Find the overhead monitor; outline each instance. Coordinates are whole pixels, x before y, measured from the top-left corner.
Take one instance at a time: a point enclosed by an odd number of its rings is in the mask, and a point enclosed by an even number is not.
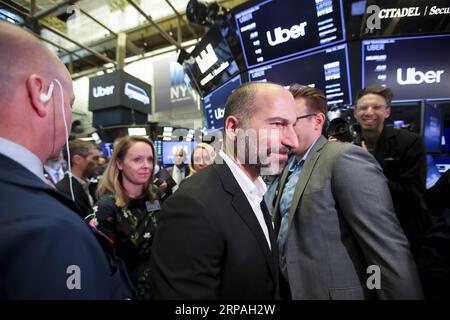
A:
[[[203,106],[204,114],[207,124],[207,129],[222,129],[224,126],[224,120],[225,104],[230,94],[238,87],[242,84],[240,75],[238,75],[228,82],[221,87],[217,89],[203,98]]]
[[[284,58],[320,48],[324,46],[344,40],[343,6],[340,0],[267,0],[263,1],[251,1],[243,4],[233,10],[239,36],[240,36],[247,67],[253,67]]]
[[[185,59],[183,64],[186,72],[195,86],[200,95],[204,96],[225,83],[239,73],[238,60],[235,60],[236,52],[240,52],[239,43],[236,36],[232,31],[231,27],[225,25],[220,27],[216,26],[212,27],[203,37],[201,41],[196,45],[189,58]],[[232,39],[234,37],[236,41]]]
[[[441,35],[439,36],[394,38],[362,41],[362,87],[374,85],[380,85],[390,87],[394,93],[394,102],[401,102],[419,100],[450,100],[450,35]]]
[[[266,81],[278,83],[287,86],[293,83],[297,83],[318,88],[324,91],[329,105],[350,104],[352,100],[347,47],[344,43],[337,46],[332,47],[286,60],[249,70],[249,81]]]
[[[147,136],[147,131],[145,127],[131,127],[129,128],[128,129],[128,135],[143,136]]]
[[[361,19],[361,24],[357,26],[358,32],[361,37],[373,37],[402,36],[418,34],[443,33],[448,32],[448,23],[446,22],[450,13],[450,6],[448,0],[368,0],[364,1],[352,1],[352,6],[359,3],[362,10]]]
[[[186,157],[184,163],[189,165],[190,156],[192,152],[196,145],[196,141],[162,141],[162,161],[164,165],[174,165],[174,157],[177,150],[181,148],[185,151]]]

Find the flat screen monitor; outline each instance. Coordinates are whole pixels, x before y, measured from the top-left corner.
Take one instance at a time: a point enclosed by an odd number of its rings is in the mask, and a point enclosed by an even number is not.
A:
[[[362,87],[377,85],[390,87],[394,92],[393,102],[399,102],[419,100],[450,100],[450,35],[439,35],[441,36],[411,37],[369,40],[362,41]]]
[[[109,159],[111,158],[113,151],[113,143],[100,143],[99,145],[98,143],[100,154],[104,156],[105,156]]]
[[[253,69],[249,71],[249,81],[268,81],[278,83],[287,86],[293,83],[297,83],[318,88],[324,91],[329,105],[350,104],[352,100],[348,59],[347,45],[343,44],[332,47],[286,60],[277,62],[261,67]]]
[[[184,60],[184,68],[200,95],[203,96],[224,84],[234,76],[239,73],[239,66],[233,54],[233,50],[231,44],[232,40],[228,41],[227,38],[230,38],[232,33],[231,28],[226,25],[221,27],[215,26],[208,31],[190,54],[190,58]],[[239,43],[236,40],[236,48]]]
[[[217,89],[203,98],[203,104],[204,114],[207,124],[207,129],[222,129],[224,126],[224,120],[225,104],[230,94],[238,87],[242,84],[240,76],[236,76],[231,80],[221,87]]]
[[[174,156],[176,152],[179,148],[182,148],[186,153],[186,157],[184,162],[185,164],[189,164],[189,162],[190,156],[192,152],[196,145],[196,141],[162,141],[162,161],[164,165],[173,165],[174,163]]]
[[[320,48],[324,46],[344,40],[344,31],[342,2],[338,0],[267,0],[263,1],[251,1],[235,8],[233,11],[246,62],[248,68],[253,67],[284,58]]]

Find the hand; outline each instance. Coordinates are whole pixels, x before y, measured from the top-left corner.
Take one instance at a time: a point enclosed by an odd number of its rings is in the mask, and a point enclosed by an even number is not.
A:
[[[332,136],[329,136],[328,141],[339,141],[336,137]]]
[[[366,143],[363,139],[361,142],[361,146],[364,150],[368,151],[368,148]]]
[[[162,181],[164,182],[160,184],[159,187],[161,194],[162,195],[164,195],[166,193],[167,189],[167,185],[166,181]]]

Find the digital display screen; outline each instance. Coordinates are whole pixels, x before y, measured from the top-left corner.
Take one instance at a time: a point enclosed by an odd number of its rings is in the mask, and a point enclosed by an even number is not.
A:
[[[442,113],[440,108],[435,105],[429,104],[425,105],[424,118],[424,138],[426,150],[428,152],[432,152],[437,153],[441,152],[442,120]]]
[[[367,37],[383,37],[395,35],[407,35],[431,33],[443,33],[448,32],[448,24],[443,22],[448,16],[450,6],[448,0],[369,0],[356,2],[363,5],[361,16],[362,20],[359,28],[360,36]]]
[[[162,141],[162,161],[164,165],[174,165],[174,157],[177,150],[181,148],[185,151],[186,157],[184,163],[189,165],[190,160],[190,156],[192,152],[196,145],[196,141]]]
[[[222,129],[224,126],[224,121],[225,105],[228,98],[231,93],[242,84],[240,76],[237,76],[231,80],[227,83],[221,87],[217,89],[210,94],[204,97],[203,102],[204,114],[207,124],[207,129]]]
[[[156,154],[158,161],[160,161],[162,157],[162,141],[160,140],[157,140],[153,141],[153,143],[155,148]]]
[[[239,36],[240,36],[247,67],[253,67],[279,59],[317,49],[344,39],[343,8],[340,0],[267,0],[262,1],[246,3],[233,10]]]
[[[351,104],[351,88],[350,83],[347,46],[343,44],[338,46],[333,47],[298,57],[253,69],[249,71],[249,81],[268,81],[278,83],[287,86],[293,83],[297,83],[318,88],[324,91],[329,105],[342,104]]]
[[[113,143],[100,143],[99,145],[98,143],[100,154],[104,156],[105,156],[109,159],[111,158],[113,151]]]
[[[232,50],[227,39],[231,30],[226,27],[220,27],[215,26],[210,29],[203,37],[201,41],[195,46],[194,50],[190,53],[191,57],[184,61],[185,70],[192,80],[201,96],[207,94],[228,81],[234,76],[239,73],[239,69],[238,64],[234,58]]]
[[[393,102],[400,102],[427,99],[428,100],[450,100],[450,34],[441,36],[414,37],[368,40],[362,42],[362,87],[380,85],[390,87],[394,93]]]

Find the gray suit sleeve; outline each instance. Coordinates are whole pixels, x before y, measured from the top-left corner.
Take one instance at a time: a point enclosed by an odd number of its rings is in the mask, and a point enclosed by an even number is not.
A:
[[[381,299],[422,299],[423,295],[417,272],[416,266],[411,255],[408,242],[396,217],[386,179],[374,157],[362,148],[353,145],[340,156],[336,160],[333,170],[333,179],[332,186],[334,196],[344,216],[356,238],[369,265],[376,265],[380,267],[381,273],[381,289],[376,290]]]

